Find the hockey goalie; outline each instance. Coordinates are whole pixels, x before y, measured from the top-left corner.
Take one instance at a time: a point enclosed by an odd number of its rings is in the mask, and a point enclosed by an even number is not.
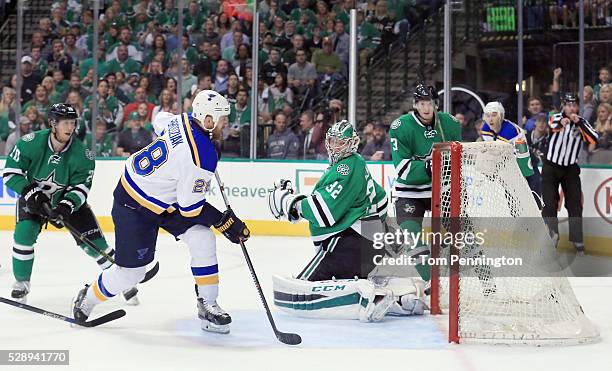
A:
[[[290,181],[282,180],[276,183],[268,198],[270,211],[275,218],[295,223],[302,219],[307,220],[316,252],[314,257],[295,278],[273,276],[274,304],[283,310],[297,316],[315,318],[354,319],[369,322],[381,321],[386,314],[403,315],[422,315],[425,309],[424,281],[409,278],[378,276],[374,257],[382,252],[373,247],[373,234],[386,231],[385,221],[388,201],[384,189],[374,181],[367,169],[365,161],[357,152],[359,138],[348,121],[344,120],[334,124],[327,132],[325,143],[331,163],[310,195],[295,194]]]

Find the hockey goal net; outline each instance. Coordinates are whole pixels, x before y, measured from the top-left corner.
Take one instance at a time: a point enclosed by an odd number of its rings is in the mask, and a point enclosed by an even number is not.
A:
[[[585,316],[567,278],[556,263],[556,253],[529,187],[516,162],[512,145],[498,141],[492,142],[460,143],[456,142],[435,144],[433,153],[432,200],[432,231],[452,234],[486,232],[480,241],[461,245],[456,242],[446,243],[440,239],[432,241],[432,256],[448,263],[432,265],[431,314],[440,314],[443,310],[449,314],[449,342],[462,343],[516,343],[540,345],[594,342],[599,336],[598,331]],[[524,258],[521,265],[462,264],[457,258],[500,258],[507,255]]]

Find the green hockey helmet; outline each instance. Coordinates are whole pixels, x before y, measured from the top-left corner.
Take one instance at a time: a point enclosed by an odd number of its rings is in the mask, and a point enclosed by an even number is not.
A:
[[[346,120],[342,120],[332,125],[328,130],[326,134],[325,144],[329,157],[330,163],[334,164],[344,158],[349,156],[357,151],[360,139],[352,125]]]

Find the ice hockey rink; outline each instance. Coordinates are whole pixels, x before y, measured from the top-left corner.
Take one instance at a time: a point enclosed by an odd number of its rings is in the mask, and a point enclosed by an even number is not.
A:
[[[404,318],[390,318],[380,323],[372,324],[343,320],[310,320],[293,318],[274,310],[279,330],[301,334],[303,342],[300,346],[291,347],[279,343],[271,331],[240,249],[221,238],[217,238],[220,275],[220,303],[233,317],[230,334],[224,335],[202,332],[196,315],[195,298],[187,248],[167,234],[160,234],[156,254],[160,264],[159,274],[151,281],[139,287],[141,306],[127,307],[120,297],[97,307],[93,317],[118,308],[127,309],[126,317],[96,328],[72,328],[67,323],[0,303],[0,349],[70,350],[70,366],[0,366],[0,369],[54,370],[318,370],[478,370],[610,370],[612,362],[612,278],[571,278],[575,292],[587,315],[599,328],[602,340],[596,344],[562,347],[547,347],[472,345],[448,345],[446,339],[446,316],[427,316]],[[43,232],[37,245],[29,304],[67,315],[72,297],[84,283],[91,281],[98,275],[97,264],[77,248],[68,233]],[[272,298],[271,274],[291,275],[297,273],[314,252],[308,238],[254,237],[246,243],[269,302]],[[12,232],[0,232],[2,247],[0,251],[0,289],[4,297],[8,296],[13,279],[11,271]],[[110,243],[114,242],[114,234],[107,234]]]

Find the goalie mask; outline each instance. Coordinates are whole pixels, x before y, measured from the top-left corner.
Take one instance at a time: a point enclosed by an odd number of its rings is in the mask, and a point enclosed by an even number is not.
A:
[[[360,140],[352,125],[346,120],[342,120],[342,121],[335,123],[326,133],[325,145],[329,156],[329,160],[332,165],[356,152],[359,144]]]

